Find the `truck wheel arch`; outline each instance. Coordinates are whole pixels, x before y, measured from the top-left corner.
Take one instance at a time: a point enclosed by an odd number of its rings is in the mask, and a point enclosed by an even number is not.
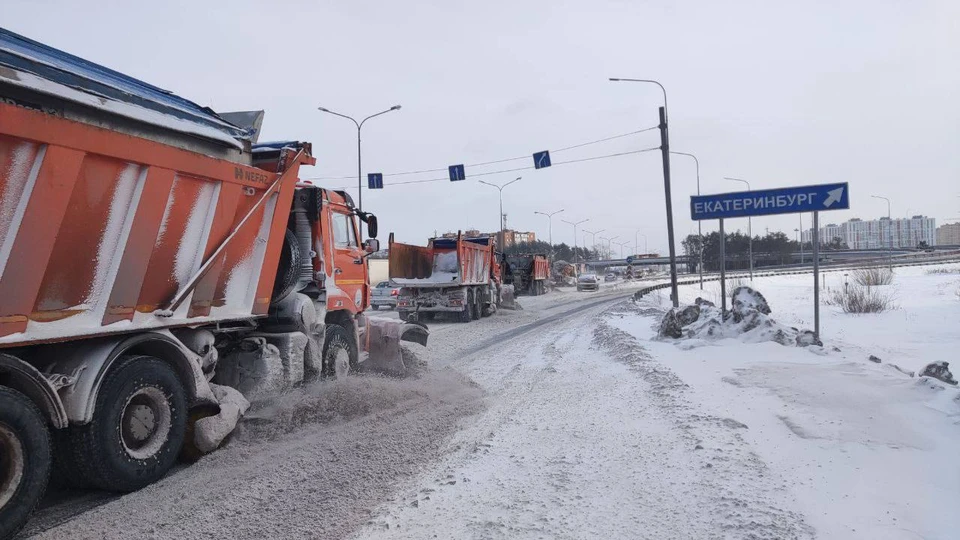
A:
[[[168,331],[156,331],[115,338],[70,343],[68,348],[47,351],[43,355],[55,360],[47,371],[75,378],[72,386],[61,391],[62,402],[70,423],[85,424],[91,421],[99,391],[109,370],[122,355],[141,354],[151,356],[170,364],[179,376],[187,395],[189,406],[217,402],[200,367],[199,360]]]
[[[54,428],[60,429],[68,426],[68,417],[63,403],[53,385],[36,368],[15,356],[5,353],[0,353],[0,384],[18,391],[28,397],[47,417]]]

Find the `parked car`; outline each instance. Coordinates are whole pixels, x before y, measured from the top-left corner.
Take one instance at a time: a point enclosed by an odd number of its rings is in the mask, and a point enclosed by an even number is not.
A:
[[[585,290],[595,291],[599,291],[599,277],[595,274],[582,274],[577,281],[577,291],[587,291]]]
[[[617,280],[617,275],[613,273],[609,273],[605,275],[604,281],[607,282],[613,282]]]
[[[391,286],[389,281],[381,281],[372,289],[371,298],[371,302],[372,309],[377,310],[381,307],[390,308],[396,308],[397,304],[397,300],[399,293],[399,288]]]

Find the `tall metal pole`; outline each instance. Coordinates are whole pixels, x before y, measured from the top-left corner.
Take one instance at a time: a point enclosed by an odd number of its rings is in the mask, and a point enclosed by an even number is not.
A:
[[[668,234],[668,243],[670,262],[671,286],[671,297],[674,308],[679,307],[676,259],[674,236],[670,174],[669,141],[667,119],[665,107],[659,109],[660,122],[661,144],[664,179],[664,187],[666,211]]]
[[[893,239],[892,229],[891,212],[891,206],[890,199],[886,197],[874,195],[871,195],[871,197],[885,200],[887,204],[888,208],[888,219],[887,221],[888,235],[890,238],[888,256],[888,262],[889,268],[892,272],[892,261]],[[882,246],[882,239],[881,244]],[[882,227],[881,230],[882,233]]]
[[[548,213],[536,211],[534,211],[535,214],[539,214],[548,217],[548,231],[550,247],[550,261],[552,265],[553,260],[554,248],[552,240],[552,216],[556,214],[564,211],[564,208],[556,211]]]
[[[362,167],[361,144],[361,130],[363,125],[366,121],[389,112],[402,109],[400,105],[394,105],[388,109],[368,116],[359,122],[352,117],[322,107],[318,107],[319,111],[350,120],[354,123],[357,129],[357,151],[358,173],[358,209],[362,211]],[[361,223],[361,237],[362,235],[362,221]]]
[[[679,306],[678,297],[676,258],[674,237],[671,194],[670,189],[670,172],[669,145],[667,103],[667,94],[664,86],[659,81],[648,79],[610,78],[609,81],[620,82],[632,82],[656,84],[661,89],[664,99],[664,106],[659,109],[661,140],[661,147],[663,159],[665,192],[665,201],[667,212],[667,221],[671,279],[671,294],[674,308]]]
[[[752,232],[752,218],[748,216],[749,253],[749,270],[750,280],[753,281],[753,262],[752,243],[753,239]],[[739,178],[725,177],[723,179],[734,181],[742,182],[746,184],[748,191],[752,190],[748,181]]]
[[[575,275],[579,276],[579,268],[577,265],[577,259],[579,255],[577,252],[577,227],[581,224],[589,221],[589,217],[584,219],[576,222],[561,219],[561,220],[573,226],[574,230],[574,253]]]
[[[725,242],[724,221],[721,217],[719,221],[720,251],[720,281],[721,289],[722,311],[722,318],[725,319],[727,301],[726,300],[726,291],[725,268],[726,264],[725,251]]]
[[[503,202],[502,197],[503,189],[511,184],[516,182],[522,179],[522,177],[517,177],[517,178],[502,185],[495,184],[481,180],[477,181],[480,183],[497,188],[499,192],[499,218],[500,230],[498,242],[501,249],[505,249],[505,233],[504,229],[505,225],[503,217]]]
[[[704,290],[703,269],[703,245],[702,222],[698,220],[697,224],[698,226],[699,250],[699,281],[700,289]],[[696,166],[697,190],[697,195],[701,195],[700,186],[700,177],[699,160],[695,155],[683,152],[672,151],[671,153],[678,155],[682,155],[690,157],[694,159]]]
[[[813,211],[813,227],[814,231],[813,242],[813,258],[814,294],[814,333],[818,340],[820,336],[820,305],[819,298],[820,294],[819,285],[819,226],[818,211]]]

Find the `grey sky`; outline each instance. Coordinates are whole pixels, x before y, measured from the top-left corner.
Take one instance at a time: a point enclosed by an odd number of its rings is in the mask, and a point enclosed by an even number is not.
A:
[[[823,223],[885,215],[886,205],[869,194],[890,196],[895,216],[924,213],[943,221],[960,215],[960,1],[884,0],[837,2],[624,2],[450,2],[142,2],[133,10],[128,2],[66,2],[5,0],[3,27],[151,82],[220,111],[262,108],[267,111],[262,139],[299,139],[313,142],[319,165],[302,176],[335,177],[356,174],[355,129],[348,121],[315,111],[318,104],[358,118],[400,103],[403,110],[370,121],[364,128],[364,173],[428,169],[521,156],[656,125],[661,96],[656,86],[607,82],[609,76],[659,79],[669,93],[672,149],[699,155],[703,193],[741,190],[722,176],[748,178],[755,189],[799,184],[850,181],[852,211],[825,213]],[[554,219],[554,241],[573,242],[572,228],[558,219],[591,219],[586,225],[632,241],[638,228],[649,237],[650,250],[666,252],[661,158],[655,152],[483,178],[500,184],[522,175],[524,179],[504,190],[508,225],[546,238],[547,219],[532,212],[566,209]],[[421,243],[435,231],[497,227],[497,190],[470,180],[452,185],[449,181],[390,187],[391,181],[433,178],[445,173],[385,179],[386,190],[364,193],[364,207],[379,214],[384,232],[395,231],[402,241]],[[684,156],[673,156],[674,204],[678,239],[697,229],[689,219],[688,198],[696,189],[693,162]],[[652,132],[554,155],[556,162],[659,145],[658,132]],[[754,234],[776,229],[794,231],[797,216],[754,219]],[[355,186],[356,179],[323,181],[327,187]],[[472,172],[528,165],[511,161]],[[729,224],[746,230],[746,219]]]

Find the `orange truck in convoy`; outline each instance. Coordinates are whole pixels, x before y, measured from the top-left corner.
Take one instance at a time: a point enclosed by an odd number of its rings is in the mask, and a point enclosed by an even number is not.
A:
[[[513,284],[516,295],[524,294],[535,296],[545,294],[550,274],[550,265],[546,256],[530,254],[505,255],[503,268],[504,282]]]
[[[425,326],[364,317],[370,294],[366,256],[378,249],[376,217],[357,209],[347,194],[299,181],[300,167],[316,163],[309,142],[256,143],[263,111],[219,114],[144,82],[0,29],[0,539],[13,535],[23,524],[44,492],[54,460],[67,481],[113,491],[134,491],[164,476],[182,452],[196,455],[216,448],[249,404],[316,377],[336,377],[367,366],[401,371],[400,339],[426,343]],[[358,220],[366,221],[371,239],[360,241]]]
[[[496,240],[492,237],[466,238],[460,233],[454,238],[443,237],[430,239],[426,247],[412,245],[395,242],[391,234],[389,245],[389,276],[391,284],[401,287],[396,305],[402,320],[432,319],[438,312],[454,314],[459,322],[469,322],[494,313],[504,304],[511,305],[513,298],[513,286],[502,284],[501,267],[496,250]]]

